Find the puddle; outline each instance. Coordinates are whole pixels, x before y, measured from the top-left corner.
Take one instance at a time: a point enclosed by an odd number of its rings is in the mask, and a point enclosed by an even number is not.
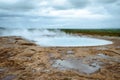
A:
[[[52,66],[61,70],[71,70],[69,69],[75,70],[81,73],[90,74],[95,72],[99,70],[101,67],[99,62],[97,62],[85,63],[82,59],[68,58],[69,59],[61,60],[55,60]]]
[[[69,55],[70,54],[74,54],[74,51],[68,50],[66,53]]]
[[[110,58],[110,57],[104,54],[100,53],[99,54],[90,56],[84,58],[83,61],[96,61],[94,62],[99,61],[99,59],[106,59]]]
[[[105,59],[111,61],[113,61],[114,60],[115,62],[115,59],[113,57],[112,60],[111,59],[111,57],[106,55],[102,53],[98,53],[100,54],[88,56],[83,58],[76,58],[70,57],[63,60],[59,59],[55,60],[53,60],[53,62],[52,66],[55,68],[62,70],[74,70],[80,72],[80,73],[91,74],[96,72],[100,70],[99,69],[103,66],[104,66],[105,63],[102,61],[101,60],[101,59]],[[118,62],[118,58],[116,61]]]
[[[101,53],[100,53],[96,55],[98,58],[104,58],[105,59],[110,57]]]

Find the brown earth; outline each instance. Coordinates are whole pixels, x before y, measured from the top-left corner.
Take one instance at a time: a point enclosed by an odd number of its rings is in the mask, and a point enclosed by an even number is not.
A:
[[[113,44],[109,45],[100,46],[88,47],[42,47],[35,44],[31,42],[20,37],[16,37],[15,36],[11,37],[0,37],[0,80],[120,80],[120,39],[119,37],[93,36],[91,37],[95,37],[109,40],[113,41]],[[99,54],[103,54],[110,57],[109,59],[102,59],[104,58],[99,59],[104,65],[97,71],[93,73],[89,74],[82,73],[75,70],[70,69],[66,70],[61,70],[52,66],[53,62],[53,60],[60,59],[65,59],[69,57],[76,58],[83,58],[96,55]],[[68,52],[69,50],[69,54]]]

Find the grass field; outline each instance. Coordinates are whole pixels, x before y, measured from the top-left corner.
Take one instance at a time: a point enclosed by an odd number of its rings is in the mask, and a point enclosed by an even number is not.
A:
[[[68,33],[73,33],[80,34],[78,33],[84,34],[97,35],[106,36],[104,35],[109,36],[116,36],[120,37],[120,29],[60,29],[60,30],[65,32]]]

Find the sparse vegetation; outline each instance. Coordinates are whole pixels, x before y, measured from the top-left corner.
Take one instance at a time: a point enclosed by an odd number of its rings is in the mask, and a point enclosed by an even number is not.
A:
[[[120,29],[60,29],[60,30],[65,32],[68,33],[75,33],[80,34],[78,33],[84,34],[97,35],[106,36],[104,35],[109,36],[119,36],[120,38]]]

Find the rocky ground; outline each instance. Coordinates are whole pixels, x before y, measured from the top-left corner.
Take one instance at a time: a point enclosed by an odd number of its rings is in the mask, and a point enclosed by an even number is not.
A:
[[[42,47],[35,44],[34,43],[24,39],[20,37],[16,37],[14,36],[12,37],[0,37],[0,80],[120,80],[120,38],[118,37],[103,37],[99,36],[96,38],[101,38],[113,41],[113,44],[109,45],[100,46],[88,47]]]

